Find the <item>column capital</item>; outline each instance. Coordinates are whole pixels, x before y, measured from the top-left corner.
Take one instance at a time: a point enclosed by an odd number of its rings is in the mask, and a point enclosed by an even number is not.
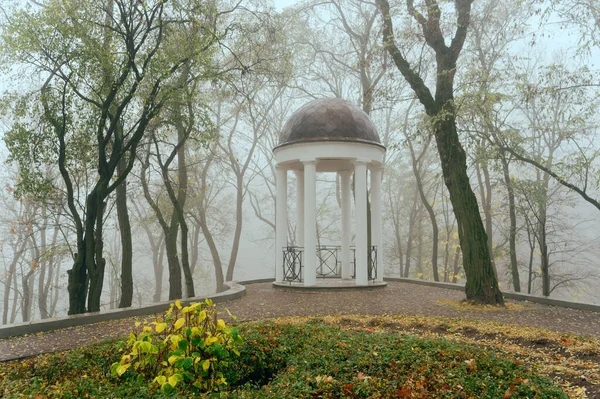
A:
[[[352,171],[350,170],[341,170],[337,172],[340,176],[350,176],[352,173]]]
[[[369,169],[373,172],[378,172],[383,170],[383,164],[377,163],[373,163],[369,165]]]
[[[285,166],[280,164],[276,164],[275,167],[276,171],[286,171],[289,169]]]
[[[300,159],[300,162],[305,165],[310,164],[315,164],[317,163],[317,159],[313,158],[309,158],[307,159]]]
[[[352,159],[352,164],[356,166],[357,165],[365,165],[370,164],[368,163],[372,161],[371,160],[364,158],[357,158],[353,160]]]

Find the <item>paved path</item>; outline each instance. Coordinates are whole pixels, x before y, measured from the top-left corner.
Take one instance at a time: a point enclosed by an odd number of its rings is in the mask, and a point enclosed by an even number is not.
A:
[[[247,286],[247,295],[241,299],[218,305],[226,307],[241,321],[288,316],[333,315],[349,314],[390,315],[397,314],[446,317],[499,322],[546,329],[557,332],[568,333],[600,338],[600,313],[529,303],[518,302],[525,307],[521,310],[457,310],[437,302],[441,300],[464,300],[464,294],[459,291],[399,282],[389,282],[387,288],[368,290],[325,291],[295,291],[276,289],[269,283],[252,284]],[[126,336],[138,318],[116,320],[31,335],[0,340],[0,361],[20,358],[42,353],[69,349],[110,338]]]

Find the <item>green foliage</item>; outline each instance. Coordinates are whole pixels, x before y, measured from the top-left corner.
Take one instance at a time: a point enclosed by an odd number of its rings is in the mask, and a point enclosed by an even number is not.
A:
[[[128,353],[122,356],[120,361],[112,364],[110,373],[114,376],[124,377],[128,374],[137,374],[153,384],[157,384],[164,393],[169,393],[174,390],[191,391],[195,393],[220,390],[228,384],[222,371],[228,367],[233,354],[239,356],[238,346],[242,343],[242,338],[236,328],[228,327],[223,319],[218,319],[215,305],[208,299],[203,303],[193,303],[183,308],[180,301],[176,301],[165,314],[164,318],[145,325],[140,333],[132,332],[127,343]]]
[[[508,349],[495,351],[447,339],[428,338],[402,333],[383,332],[377,323],[367,320],[362,323],[353,319],[294,321],[272,321],[242,324],[239,329],[244,338],[243,343],[236,347],[241,355],[220,370],[228,383],[227,389],[203,393],[185,381],[176,381],[174,389],[167,393],[155,383],[148,384],[152,368],[173,370],[174,374],[182,372],[184,361],[176,372],[176,363],[166,366],[150,361],[153,344],[159,350],[167,335],[186,337],[187,324],[176,329],[177,320],[188,317],[176,306],[166,320],[146,325],[151,330],[137,334],[134,342],[110,342],[61,353],[46,355],[0,365],[0,392],[6,398],[34,397],[38,396],[70,398],[87,397],[138,398],[190,397],[251,398],[468,398],[567,398],[560,388],[548,378],[540,376],[536,371],[544,368],[539,362],[548,360],[537,355],[528,358],[520,349],[517,355]],[[125,347],[129,348],[130,363],[118,362]],[[196,318],[211,305],[205,305],[190,312]],[[116,369],[124,364],[130,365],[120,378]],[[135,363],[144,364],[149,371],[135,370]],[[154,340],[139,340],[140,336],[151,334]],[[164,345],[170,353],[172,343],[169,339]],[[211,367],[223,366],[222,362],[211,362]],[[514,347],[515,343],[512,339],[505,348]],[[218,327],[213,314],[212,323]],[[133,356],[135,344],[138,354]]]
[[[429,339],[403,334],[383,334],[377,331],[356,331],[319,321],[297,324],[286,324],[267,322],[244,326],[243,330],[245,341],[239,361],[235,363],[226,375],[232,386],[241,385],[238,389],[224,394],[228,398],[375,398],[505,398],[567,398],[565,394],[548,379],[535,374],[505,354],[501,356],[479,348],[443,339]]]

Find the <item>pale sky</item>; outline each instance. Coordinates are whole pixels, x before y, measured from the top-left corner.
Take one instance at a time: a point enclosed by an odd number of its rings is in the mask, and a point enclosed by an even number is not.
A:
[[[280,11],[285,8],[299,2],[299,0],[274,0],[274,3],[277,10]]]

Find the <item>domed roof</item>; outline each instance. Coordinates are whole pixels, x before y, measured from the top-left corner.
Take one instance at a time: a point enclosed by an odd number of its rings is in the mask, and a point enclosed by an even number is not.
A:
[[[359,142],[380,145],[380,140],[375,128],[368,115],[358,107],[348,101],[336,98],[325,98],[311,101],[300,108],[292,115],[286,123],[280,135],[279,146],[302,142],[327,141],[338,141]]]

